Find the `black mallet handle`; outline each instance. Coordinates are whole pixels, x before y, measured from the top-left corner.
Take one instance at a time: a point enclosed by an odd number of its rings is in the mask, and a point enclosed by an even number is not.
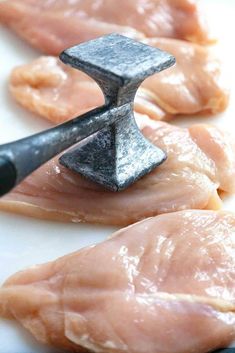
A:
[[[79,117],[69,121],[56,127],[14,142],[5,144],[0,146],[0,197],[7,193],[25,178],[42,165],[51,159],[76,143],[97,132],[113,123],[117,120],[116,108],[111,108],[107,106],[105,106],[93,110]]]

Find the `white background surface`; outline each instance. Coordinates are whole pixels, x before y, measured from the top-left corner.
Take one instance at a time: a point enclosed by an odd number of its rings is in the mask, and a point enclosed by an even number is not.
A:
[[[0,284],[9,276],[17,271],[34,264],[48,261],[87,245],[100,241],[112,232],[115,228],[72,224],[60,224],[52,222],[37,220],[5,213],[0,213]],[[13,67],[36,58],[39,54],[7,30],[0,26],[0,143],[11,141],[52,126],[48,122],[27,112],[16,105],[9,95],[7,89],[7,80]],[[235,86],[234,69],[231,64],[235,65],[234,45],[235,23],[234,19],[235,11],[235,0],[204,0],[212,27],[220,38],[220,44],[217,49],[225,64],[225,72],[230,79],[230,86]],[[0,320],[0,353],[56,353],[54,349],[39,345],[16,323]],[[177,120],[177,124],[185,126],[198,121],[217,124],[229,130],[235,134],[235,100],[232,93],[230,106],[226,113],[214,118],[197,118]],[[224,209],[235,210],[235,196],[225,199]]]

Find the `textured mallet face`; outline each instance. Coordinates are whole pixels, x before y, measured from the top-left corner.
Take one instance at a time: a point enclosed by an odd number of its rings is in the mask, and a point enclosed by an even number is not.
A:
[[[153,74],[161,71],[175,64],[175,58],[168,53],[117,34],[111,34],[65,50],[60,56],[61,60],[66,64],[83,71],[95,79],[100,86],[104,94],[106,103],[106,113],[111,115],[116,114],[116,122],[97,134],[93,136],[68,153],[64,154],[60,160],[61,164],[72,170],[81,174],[113,191],[123,190],[166,160],[166,154],[162,150],[151,144],[144,138],[134,121],[133,108],[134,98],[140,83]]]
[[[175,63],[175,58],[171,55],[161,50],[123,36],[118,34],[112,34],[75,46],[66,50],[61,54],[61,58],[64,63],[69,64],[75,68],[83,70],[85,69],[92,75],[93,71],[94,71],[108,81],[116,80],[122,84],[126,84],[131,82],[142,81],[153,74],[161,71],[169,67]]]

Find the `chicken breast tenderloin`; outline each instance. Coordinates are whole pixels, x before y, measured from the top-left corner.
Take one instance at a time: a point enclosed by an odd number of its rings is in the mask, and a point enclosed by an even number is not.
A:
[[[63,257],[55,261],[20,272],[9,279],[0,290],[0,315],[20,321],[40,342],[66,349],[72,352],[79,352],[83,349],[96,352],[123,353],[205,353],[215,349],[228,346],[235,337],[235,216],[227,212],[201,211],[192,211],[188,210],[148,219],[120,231],[107,241]]]
[[[108,191],[61,166],[57,158],[46,164],[30,176],[9,194],[0,199],[0,209],[23,214],[35,217],[53,219],[61,221],[84,222],[119,225],[127,225],[147,217],[163,213],[187,209],[219,209],[222,203],[217,191],[235,192],[235,162],[234,143],[231,138],[216,127],[204,125],[196,125],[188,129],[176,127],[166,123],[154,121],[146,117],[137,115],[137,121],[144,135],[155,144],[167,152],[168,157],[167,161],[126,190],[118,193]]]
[[[206,43],[210,42],[207,27],[196,0],[118,0],[72,0],[6,0],[0,3],[0,22],[4,23],[11,28],[19,35],[35,47],[48,54],[58,55],[64,49],[71,46],[100,36],[106,34],[115,32],[139,39],[145,36],[150,37],[167,37],[183,39],[202,43]]]
[[[59,58],[53,57],[41,57],[28,64],[23,65],[14,69],[11,75],[10,82],[10,91],[15,99],[19,103],[24,107],[37,114],[55,123],[61,123],[74,117],[82,114],[104,104],[104,98],[100,88],[92,79],[83,73],[67,66],[60,62]],[[166,118],[166,113],[156,105],[154,95],[146,89],[142,88],[138,92],[135,102],[135,110],[145,113],[153,118],[158,119]]]
[[[222,75],[220,62],[211,55],[207,48],[197,45],[177,40],[163,38],[159,39],[146,40],[145,43],[169,52],[175,56],[177,62],[175,66],[151,77],[144,82],[137,94],[135,102],[135,110],[140,113],[149,115],[151,118],[159,120],[168,119],[179,114],[200,114],[204,113],[215,114],[226,109],[228,102],[228,92],[225,87],[226,85]],[[42,57],[26,65],[21,66],[13,70],[10,81],[10,90],[15,99],[26,108],[56,123],[62,122],[102,104],[104,100],[100,89],[94,81],[84,74],[63,64],[56,57]]]

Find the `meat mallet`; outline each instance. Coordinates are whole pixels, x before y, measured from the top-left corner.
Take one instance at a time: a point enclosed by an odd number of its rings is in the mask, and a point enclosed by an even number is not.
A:
[[[110,34],[73,47],[66,50],[60,55],[60,59],[65,63],[86,73],[96,81],[102,90],[105,98],[105,104],[85,114],[53,128],[20,140],[0,146],[0,196],[8,192],[39,167],[46,162],[77,143],[76,147],[62,155],[59,160],[62,165],[113,191],[120,191],[126,188],[166,160],[166,153],[146,140],[140,131],[135,121],[133,109],[135,95],[138,88],[145,79],[153,74],[169,68],[175,63],[175,58],[171,54],[117,34]]]

